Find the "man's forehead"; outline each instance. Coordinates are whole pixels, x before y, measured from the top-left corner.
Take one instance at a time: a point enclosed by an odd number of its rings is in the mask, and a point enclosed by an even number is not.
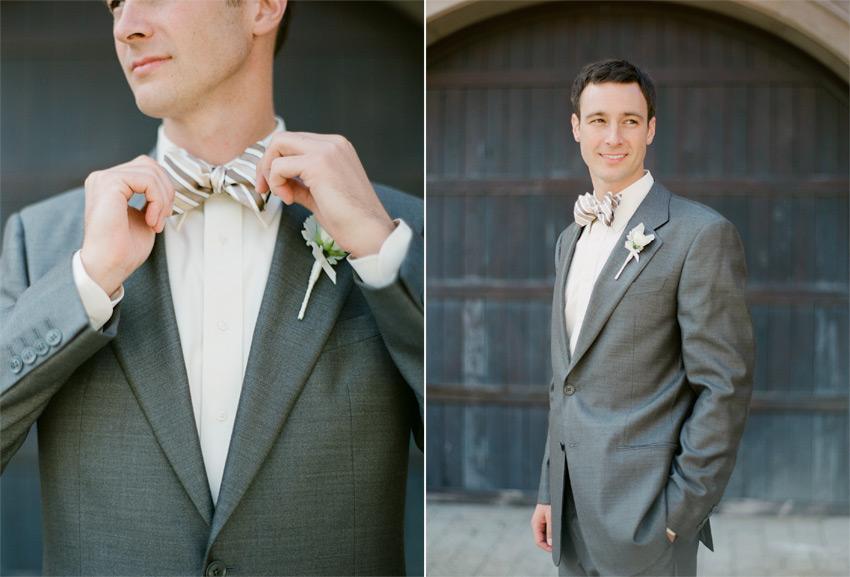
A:
[[[588,84],[582,92],[580,98],[580,105],[585,117],[598,114],[605,115],[625,116],[630,115],[645,117],[647,106],[645,97],[637,83],[621,83],[607,82],[596,84]]]

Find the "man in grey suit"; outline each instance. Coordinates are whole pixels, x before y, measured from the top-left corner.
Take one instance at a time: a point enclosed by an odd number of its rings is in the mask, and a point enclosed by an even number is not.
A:
[[[550,388],[549,429],[536,508],[531,523],[536,544],[551,554],[562,575],[695,575],[698,541],[713,549],[709,520],[730,477],[745,424],[751,393],[754,350],[751,323],[745,300],[745,257],[735,226],[712,209],[669,193],[643,166],[646,149],[655,136],[655,91],[650,77],[623,59],[588,64],[578,75],[572,88],[572,131],[591,176],[595,193],[581,196],[574,207],[575,220],[558,237],[555,257],[556,273],[551,332],[553,378]]]
[[[286,132],[272,105],[272,65],[286,0],[187,2],[176,0],[109,0],[117,56],[142,113],[163,119],[154,153],[89,175],[84,186],[26,208],[7,220],[0,269],[0,395],[3,469],[37,420],[44,517],[44,573],[61,575],[402,574],[404,499],[409,431],[421,434],[423,321],[422,302],[422,206],[420,200],[371,184],[352,146],[341,136]],[[314,229],[311,214],[326,232]]]

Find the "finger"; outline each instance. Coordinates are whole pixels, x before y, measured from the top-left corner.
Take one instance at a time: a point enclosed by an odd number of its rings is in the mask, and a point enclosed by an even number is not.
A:
[[[142,156],[137,158],[139,168],[144,171],[152,175],[158,181],[160,185],[158,189],[162,194],[162,202],[157,219],[155,228],[157,232],[161,232],[165,227],[165,219],[172,215],[175,186],[168,175],[164,167],[149,156]]]
[[[165,194],[162,190],[162,186],[156,177],[148,171],[129,168],[113,173],[127,201],[136,193],[141,194],[145,197],[147,203],[144,209],[146,224],[153,229],[156,229],[163,207]]]
[[[272,163],[279,157],[286,157],[311,154],[326,145],[328,135],[318,135],[310,133],[283,131],[274,134],[268,145],[264,154],[257,166],[257,191],[263,193],[269,189],[265,187],[270,185],[268,177]]]
[[[300,156],[293,157],[279,157],[272,163],[268,180],[268,184],[271,191],[278,196],[289,206],[294,202],[300,204],[312,212],[316,212],[317,206],[309,187],[305,185],[301,179],[306,157]]]
[[[551,514],[551,510],[547,510],[545,514],[546,534],[546,541],[547,545],[551,548],[552,542],[552,529]]]
[[[126,176],[133,175],[137,178],[151,182],[150,189],[145,193],[146,204],[143,210],[145,214],[145,222],[156,231],[160,233],[164,226],[164,219],[170,214],[173,195],[172,185],[168,182],[168,178],[157,164],[148,157],[144,157],[134,161],[123,169],[115,170],[116,174]],[[152,200],[151,196],[156,197],[156,203]],[[132,192],[141,192],[133,190]]]

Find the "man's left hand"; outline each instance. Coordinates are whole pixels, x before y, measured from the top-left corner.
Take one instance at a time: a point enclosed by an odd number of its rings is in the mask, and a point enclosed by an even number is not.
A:
[[[672,543],[674,542],[677,536],[675,532],[668,528],[666,530],[666,535],[669,542]]]
[[[312,212],[322,226],[340,246],[355,258],[378,253],[384,241],[394,229],[394,224],[378,198],[352,144],[342,136],[297,132],[279,132],[273,136],[257,169],[257,192],[262,193],[270,190],[287,204],[298,203]]]

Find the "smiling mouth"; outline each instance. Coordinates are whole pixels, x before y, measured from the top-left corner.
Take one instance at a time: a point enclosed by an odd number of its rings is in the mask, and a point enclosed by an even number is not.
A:
[[[628,155],[624,153],[622,154],[601,154],[602,157],[611,160],[618,160],[623,158]]]

